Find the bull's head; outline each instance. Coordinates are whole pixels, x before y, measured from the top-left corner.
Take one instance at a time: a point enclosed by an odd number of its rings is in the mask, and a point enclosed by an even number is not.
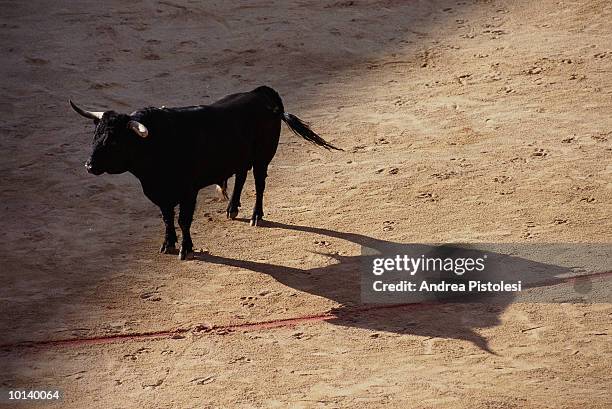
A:
[[[93,140],[91,156],[84,165],[90,174],[99,175],[105,172],[112,174],[122,173],[129,170],[131,160],[134,156],[134,152],[148,135],[148,130],[144,125],[125,114],[120,114],[114,111],[97,112],[87,111],[79,107],[70,100],[71,107],[82,116],[93,121],[96,127]]]

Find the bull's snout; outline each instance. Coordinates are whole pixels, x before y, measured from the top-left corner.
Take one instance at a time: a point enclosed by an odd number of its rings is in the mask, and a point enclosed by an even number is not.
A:
[[[91,162],[91,158],[90,160],[87,160],[84,166],[88,173],[95,175],[99,175],[104,173],[94,168]]]

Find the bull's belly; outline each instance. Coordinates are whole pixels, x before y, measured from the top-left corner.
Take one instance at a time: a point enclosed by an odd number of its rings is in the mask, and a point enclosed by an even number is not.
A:
[[[199,189],[215,184],[219,184],[235,175],[237,173],[250,170],[252,166],[251,164],[240,163],[233,166],[227,166],[212,168],[209,166],[200,168],[196,170],[194,180],[196,183],[196,188]]]
[[[194,167],[190,170],[169,169],[154,176],[141,181],[144,193],[153,203],[161,207],[176,205],[182,198],[195,190],[197,191],[208,186],[222,183],[237,173],[247,171],[253,166],[248,162],[237,162],[229,162],[213,164],[202,164]]]
[[[207,163],[204,162],[197,165],[194,170],[193,175],[194,180],[198,189],[208,186],[220,183],[232,177],[237,173],[247,171],[252,168],[252,161],[248,160],[236,160],[230,161],[226,159],[223,161],[216,157],[215,162],[211,161]]]

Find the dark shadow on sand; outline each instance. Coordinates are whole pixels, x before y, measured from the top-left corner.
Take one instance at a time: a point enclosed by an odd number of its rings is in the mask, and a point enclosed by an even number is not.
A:
[[[327,322],[342,326],[363,328],[376,331],[469,341],[484,350],[490,351],[487,340],[479,331],[500,325],[500,315],[515,298],[514,292],[485,299],[472,295],[466,300],[452,300],[434,299],[423,302],[408,303],[390,308],[366,308],[361,302],[360,275],[366,255],[346,256],[334,254],[326,254],[335,259],[337,263],[318,268],[303,269],[252,261],[239,260],[207,253],[195,253],[193,258],[205,262],[226,265],[269,275],[281,283],[295,289],[335,301],[341,305],[332,311],[335,317]],[[517,278],[539,285],[553,285],[562,281],[554,277],[570,272],[568,268],[533,261],[509,255],[489,252],[489,260],[512,266],[519,274]],[[376,251],[389,253],[390,248],[399,255],[407,244],[391,242],[353,233],[342,232],[326,229],[264,221],[261,228],[293,230],[345,240]],[[434,253],[442,248],[444,252],[452,251],[452,246],[421,245],[424,252]]]

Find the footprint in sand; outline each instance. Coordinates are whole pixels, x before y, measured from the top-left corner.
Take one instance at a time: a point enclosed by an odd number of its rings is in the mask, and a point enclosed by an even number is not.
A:
[[[147,294],[145,297],[141,296],[141,298],[148,301],[155,302],[161,301],[161,297],[157,296],[155,296]]]
[[[308,335],[302,332],[297,332],[291,335],[293,339],[294,338],[300,340],[307,340],[312,338],[312,336],[310,335]]]
[[[195,378],[190,381],[190,383],[198,385],[204,385],[212,382],[215,380],[215,376],[204,376],[206,377],[201,377]]]
[[[155,381],[150,383],[144,383],[141,385],[143,389],[155,389],[163,384],[164,380],[163,379],[159,379]]]
[[[595,135],[591,135],[591,138],[595,140],[597,142],[607,142],[609,137],[612,136],[612,132],[603,132]]]
[[[145,292],[139,295],[142,300],[157,302],[157,301],[161,301],[160,293],[157,288],[154,290]]]
[[[314,240],[314,244],[319,245],[317,246],[327,247],[331,246],[331,243],[325,240]]]
[[[31,65],[40,66],[48,64],[50,62],[47,60],[42,58],[32,57],[25,57],[25,61],[29,64]]]
[[[493,181],[497,183],[503,184],[508,182],[512,180],[513,179],[509,176],[503,175],[499,176],[497,176],[493,178]]]
[[[108,89],[115,88],[119,86],[119,84],[114,82],[95,82],[88,87],[91,89],[100,90],[104,89]]]
[[[540,148],[536,148],[532,153],[531,156],[538,157],[543,157],[548,156],[548,151],[544,149]]]
[[[396,106],[400,107],[405,105],[409,102],[405,100],[405,99],[401,97],[397,97],[394,101],[393,104]]]
[[[458,175],[458,173],[454,171],[443,171],[445,172],[434,173],[430,176],[432,177],[441,180],[446,180]]]
[[[232,359],[228,362],[229,364],[242,363],[248,363],[252,362],[251,358],[245,357],[246,356],[242,356]]]
[[[385,145],[390,143],[385,139],[387,138],[382,137],[375,140],[375,145]]]
[[[390,175],[394,175],[399,173],[399,169],[394,167],[392,168],[390,168],[387,173]],[[375,173],[380,174],[384,172],[385,170],[385,168],[380,168],[376,170]]]
[[[335,3],[328,5],[324,6],[324,8],[340,8],[351,7],[355,5],[355,1],[351,0],[347,0],[349,1],[339,1]]]
[[[383,224],[383,231],[391,231],[394,229],[394,225],[397,223],[394,221],[384,221]]]
[[[151,61],[160,60],[161,58],[158,54],[154,52],[152,48],[148,47],[144,47],[142,50],[143,59]]]
[[[457,77],[457,81],[462,85],[466,85],[468,82],[468,81],[472,76],[473,75],[469,73],[465,73],[463,74],[462,74]]]
[[[257,299],[257,297],[251,296],[244,296],[239,298],[244,301],[241,302],[241,306],[248,308],[251,308],[255,306],[254,301],[258,300]]]
[[[422,192],[417,195],[417,198],[423,200],[427,202],[434,202],[438,201],[438,198],[436,194],[429,192]]]
[[[521,235],[522,239],[528,239],[533,238],[537,235],[533,230],[533,229],[538,227],[536,223],[532,221],[528,221],[526,225],[526,227]]]
[[[542,72],[542,68],[537,66],[536,66],[529,68],[526,72],[526,74],[531,75],[536,75],[541,73]]]

